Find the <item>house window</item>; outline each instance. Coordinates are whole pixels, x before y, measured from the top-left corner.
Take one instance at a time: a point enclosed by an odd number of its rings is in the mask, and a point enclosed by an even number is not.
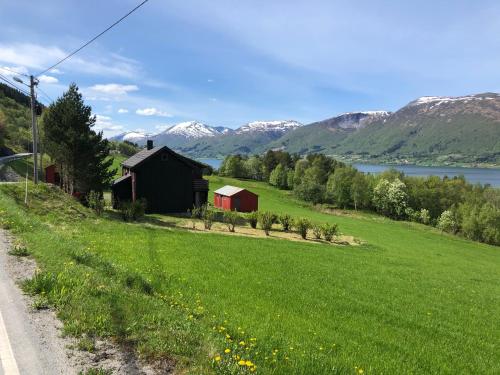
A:
[[[163,161],[167,161],[168,159],[168,154],[164,153],[162,154],[161,155],[161,160]]]

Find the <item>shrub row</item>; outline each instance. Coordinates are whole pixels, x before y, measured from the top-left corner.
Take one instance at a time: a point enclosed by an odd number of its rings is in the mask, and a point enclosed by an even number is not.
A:
[[[324,239],[330,242],[339,233],[337,224],[331,224],[327,223],[321,224],[313,224],[306,218],[298,218],[294,219],[291,215],[287,214],[278,215],[268,211],[259,212],[255,211],[247,214],[240,214],[235,211],[225,211],[221,212],[208,205],[199,207],[195,207],[187,212],[192,220],[193,229],[195,229],[197,220],[203,221],[205,229],[210,230],[214,221],[220,221],[226,224],[230,232],[235,232],[235,229],[239,222],[247,222],[251,228],[256,229],[258,225],[264,231],[266,235],[269,235],[273,228],[273,224],[280,224],[284,232],[288,232],[294,229],[303,239],[307,239],[308,231],[312,230],[313,234],[316,239]]]

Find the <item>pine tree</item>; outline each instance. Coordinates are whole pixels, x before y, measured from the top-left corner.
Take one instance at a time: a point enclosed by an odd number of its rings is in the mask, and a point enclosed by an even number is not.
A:
[[[101,192],[110,184],[115,172],[109,169],[113,161],[109,156],[109,145],[107,140],[103,138],[102,132],[97,133],[91,128],[95,125],[96,119],[92,114],[91,107],[84,104],[81,94],[75,84],[71,84],[68,90],[54,103],[45,111],[43,118],[44,129],[43,140],[47,152],[59,167],[65,192],[72,194],[77,191],[85,194],[92,190]]]

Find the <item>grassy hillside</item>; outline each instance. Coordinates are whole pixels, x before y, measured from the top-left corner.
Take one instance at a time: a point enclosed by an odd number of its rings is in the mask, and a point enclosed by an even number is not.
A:
[[[318,153],[331,154],[341,143],[348,136],[355,130],[351,129],[344,129],[337,127],[331,127],[323,123],[318,123],[295,129],[287,133],[277,140],[269,144],[266,148],[273,149],[283,149],[291,153],[307,154],[312,153]]]
[[[173,229],[168,225],[169,217],[150,217],[138,224],[123,223],[111,213],[100,219],[54,189],[30,186],[30,207],[24,209],[22,185],[0,185],[0,222],[23,240],[44,271],[25,288],[55,305],[68,333],[79,335],[84,332],[104,336],[112,336],[125,345],[133,345],[141,355],[173,363],[193,374],[205,373],[322,374],[347,374],[410,373],[415,374],[500,373],[497,344],[500,340],[500,248],[471,242],[416,224],[392,221],[373,215],[348,212],[333,215],[320,212],[296,201],[288,194],[261,183],[210,177],[211,191],[225,184],[244,186],[259,194],[261,209],[309,217],[312,221],[338,223],[342,232],[356,236],[367,243],[360,246],[337,246]]]

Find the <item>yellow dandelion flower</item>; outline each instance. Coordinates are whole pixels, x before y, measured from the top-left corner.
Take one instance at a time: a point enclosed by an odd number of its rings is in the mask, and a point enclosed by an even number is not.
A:
[[[244,346],[245,344],[245,342],[244,341],[240,341],[239,344],[239,345]]]
[[[247,360],[245,363],[247,367],[250,367],[254,364],[249,360]]]
[[[231,349],[227,348],[226,350],[225,348],[225,353],[227,354],[231,352]]]
[[[238,363],[238,365],[243,366],[247,365],[246,364],[246,361],[242,359],[242,361],[241,359]]]
[[[359,374],[363,374],[364,372],[364,370],[360,368],[358,371]]]
[[[214,358],[215,360],[215,361],[219,362],[221,359],[222,358],[218,355]]]

